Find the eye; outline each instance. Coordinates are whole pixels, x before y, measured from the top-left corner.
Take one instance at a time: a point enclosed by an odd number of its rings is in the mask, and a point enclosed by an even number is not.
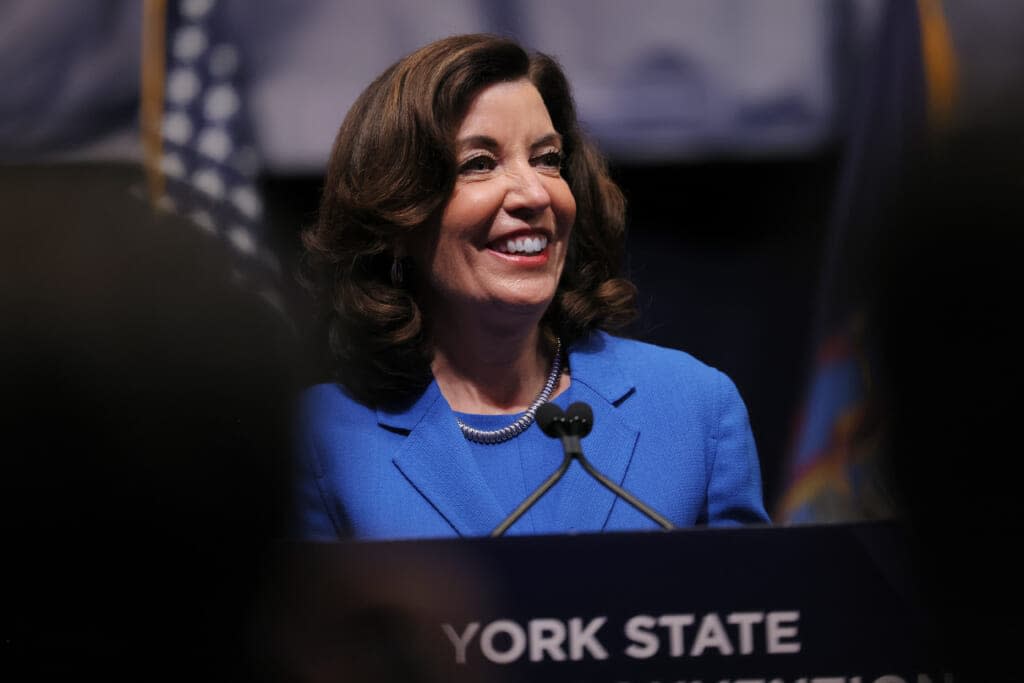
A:
[[[468,159],[459,166],[458,172],[462,174],[483,173],[494,169],[496,164],[495,160],[490,155],[481,154]]]
[[[561,151],[553,150],[531,158],[532,165],[543,168],[560,171],[564,160]]]

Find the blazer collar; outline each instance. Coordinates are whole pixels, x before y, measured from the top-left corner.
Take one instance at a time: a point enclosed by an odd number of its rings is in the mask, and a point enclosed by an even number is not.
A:
[[[639,438],[639,428],[618,408],[632,396],[636,388],[621,340],[599,332],[576,344],[570,354],[570,371],[572,375],[574,400],[584,401],[591,406],[594,416],[594,425],[591,433],[581,441],[584,454],[592,466],[617,484],[622,485]],[[565,531],[588,532],[605,528],[617,497],[587,473],[579,463],[574,463],[559,484],[563,489],[559,505],[558,518]]]
[[[414,488],[423,495],[461,536],[486,536],[505,519],[500,504],[481,473],[466,441],[458,427],[454,414],[434,380],[421,397],[402,413],[378,409],[378,422],[382,427],[407,431],[408,435],[393,458],[394,463]]]
[[[603,332],[595,332],[572,347],[569,354],[569,364],[573,382],[584,384],[609,404],[618,406],[635,388],[635,381],[628,371],[629,364],[624,362],[621,341]]]
[[[486,536],[504,519],[505,514],[479,469],[448,405],[435,381],[408,407],[377,409],[378,424],[383,428],[407,432],[408,436],[392,460],[411,484],[421,493],[461,536]],[[591,404],[595,418],[594,432],[582,443],[590,464],[621,485],[637,441],[638,429],[621,415],[617,407],[633,393],[635,385],[619,358],[621,350],[616,339],[602,333],[596,333],[569,349],[569,364],[576,397]],[[587,474],[577,462],[557,486],[564,487],[559,516],[569,530],[598,530],[605,525],[616,497]]]
[[[377,408],[377,414],[378,424],[384,427],[402,431],[411,432],[434,406],[437,401],[445,402],[435,381],[432,381],[425,391],[411,404]]]

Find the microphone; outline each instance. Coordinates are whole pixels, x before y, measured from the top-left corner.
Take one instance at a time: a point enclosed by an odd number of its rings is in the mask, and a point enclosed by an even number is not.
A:
[[[589,434],[593,426],[593,411],[587,403],[577,402],[569,406],[569,413],[563,413],[559,406],[551,403],[545,403],[538,410],[536,416],[538,424],[546,435],[557,438],[564,434],[571,434],[581,438]]]
[[[676,528],[669,521],[612,481],[592,466],[583,454],[580,439],[589,434],[593,427],[593,411],[587,403],[573,402],[565,413],[559,406],[549,402],[541,405],[536,414],[536,423],[547,436],[561,439],[564,455],[561,465],[500,524],[491,533],[492,537],[501,536],[563,476],[574,459],[579,461],[584,470],[605,487],[624,500],[667,531]]]

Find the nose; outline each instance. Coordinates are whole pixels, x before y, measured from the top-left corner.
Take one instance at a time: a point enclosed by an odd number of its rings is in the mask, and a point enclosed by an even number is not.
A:
[[[542,177],[535,168],[528,164],[523,168],[517,169],[509,174],[509,186],[505,195],[504,208],[509,214],[535,214],[548,208],[551,203],[551,197]]]

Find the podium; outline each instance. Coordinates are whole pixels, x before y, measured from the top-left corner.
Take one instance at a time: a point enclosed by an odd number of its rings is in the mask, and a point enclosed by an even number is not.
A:
[[[298,543],[281,546],[277,577],[264,608],[266,644],[287,677],[308,680],[568,681],[650,683],[699,682],[828,683],[923,683],[949,680],[929,650],[927,615],[916,593],[907,538],[895,523],[875,522],[837,525],[686,530],[663,532],[383,542]]]

